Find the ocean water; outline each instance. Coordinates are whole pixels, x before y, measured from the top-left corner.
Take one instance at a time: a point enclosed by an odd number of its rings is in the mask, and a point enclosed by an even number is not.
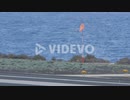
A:
[[[11,53],[16,54],[20,54],[35,55],[35,44],[38,43],[44,46],[46,46],[50,44],[81,44],[81,34],[79,31],[79,27],[81,23],[85,23],[85,27],[84,34],[85,44],[90,44],[94,46],[95,50],[93,54],[94,55],[99,58],[102,58],[114,62],[124,57],[130,57],[130,13],[128,12],[0,12],[0,53],[8,54]],[[59,58],[67,60],[71,58],[71,57],[76,54],[59,54],[57,53],[51,54],[47,51],[45,51],[41,54],[44,56],[48,59],[50,59],[53,57]]]

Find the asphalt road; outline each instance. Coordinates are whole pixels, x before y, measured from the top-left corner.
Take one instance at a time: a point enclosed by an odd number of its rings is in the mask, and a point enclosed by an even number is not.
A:
[[[57,75],[41,74],[37,74],[31,73],[33,74],[25,73],[20,73],[4,72],[0,72],[0,86],[130,86],[130,76],[124,76],[120,75],[122,76],[116,75],[98,75],[100,76],[92,75]]]

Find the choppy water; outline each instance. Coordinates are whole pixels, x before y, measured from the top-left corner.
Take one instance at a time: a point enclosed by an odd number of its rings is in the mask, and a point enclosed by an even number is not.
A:
[[[42,45],[46,46],[49,44],[80,44],[81,42],[81,33],[79,33],[79,27],[80,23],[84,22],[85,26],[85,32],[84,30],[85,38],[85,44],[90,44],[94,46],[95,48],[94,56],[105,59],[112,61],[112,62],[124,57],[130,57],[130,13],[128,12],[117,12],[119,13],[113,12],[60,12],[7,12],[0,12],[0,53],[4,53],[9,54],[7,53],[22,54],[35,55],[35,44],[38,43]],[[45,52],[43,53],[42,53],[45,57],[49,59],[54,56],[58,58],[67,59],[71,58],[74,54],[49,54],[49,52]]]

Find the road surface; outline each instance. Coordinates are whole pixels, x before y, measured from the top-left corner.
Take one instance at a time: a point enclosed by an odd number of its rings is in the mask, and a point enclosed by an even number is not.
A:
[[[22,73],[18,73],[4,72],[0,72],[0,86],[130,86],[130,74],[109,74],[87,75],[57,75],[41,74],[37,74],[31,73],[33,74]]]

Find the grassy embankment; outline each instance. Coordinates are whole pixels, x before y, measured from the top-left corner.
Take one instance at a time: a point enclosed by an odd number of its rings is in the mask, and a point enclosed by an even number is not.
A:
[[[97,58],[93,56],[89,56],[85,58],[85,63],[83,64],[81,64],[79,60],[80,58],[79,56],[75,56],[70,59],[72,60],[67,61],[57,60],[54,58],[50,61],[46,61],[46,59],[39,56],[31,57],[30,58],[26,56],[26,57],[22,55],[18,56],[10,56],[12,57],[6,55],[6,57],[4,57],[0,56],[0,71],[23,72],[41,73],[48,74],[80,74],[82,69],[87,70],[87,73],[90,74],[116,74],[123,73],[122,69],[126,69],[130,70],[130,64],[125,61],[129,59],[124,58],[126,59],[122,59],[116,63],[114,64],[112,64],[108,61],[101,59],[97,59]]]

